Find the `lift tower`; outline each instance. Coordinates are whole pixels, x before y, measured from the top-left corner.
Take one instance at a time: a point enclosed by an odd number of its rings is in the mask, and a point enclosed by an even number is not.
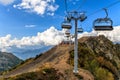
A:
[[[84,12],[81,12],[73,11],[71,12],[67,12],[67,20],[66,18],[67,22],[67,25],[66,23],[62,23],[62,28],[67,26],[68,27],[68,21],[70,24],[71,20],[74,20],[75,24],[75,36],[74,49],[74,67],[73,71],[74,73],[78,73],[78,38],[77,40],[78,36],[78,33],[77,35],[78,29],[78,20],[82,21],[81,22],[85,20],[87,18]],[[69,25],[70,28],[72,26],[70,25]]]

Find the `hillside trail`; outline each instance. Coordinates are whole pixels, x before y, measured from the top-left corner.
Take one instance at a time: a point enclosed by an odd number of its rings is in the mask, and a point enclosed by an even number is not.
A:
[[[10,72],[3,76],[0,76],[1,77],[5,77],[5,78],[14,76],[24,73],[29,72],[33,72],[39,70],[40,68],[41,67],[45,65],[50,66],[48,67],[52,67],[56,69],[65,76],[64,77],[64,78],[59,79],[62,80],[78,80],[78,78],[74,75],[73,70],[73,66],[67,63],[68,60],[70,55],[69,52],[70,51],[74,49],[73,46],[73,45],[59,45],[52,48],[52,49],[44,53],[41,57],[26,63],[27,64],[24,64],[18,68],[14,70],[10,71]],[[81,75],[83,78],[83,80],[94,80],[94,78],[92,74],[87,70],[85,70],[81,68],[79,68],[78,76],[79,75]]]
[[[52,64],[54,68],[59,70],[59,72],[60,72],[66,76],[63,80],[65,79],[66,80],[78,80],[78,79],[73,72],[73,66],[69,64],[68,64],[70,53],[68,53],[72,50],[75,50],[72,48],[74,48],[73,44],[72,46],[68,46],[66,52],[62,54],[65,54],[63,55],[62,55],[54,60],[51,64]],[[94,78],[92,74],[87,70],[85,70],[81,68],[78,69],[78,74],[76,75],[81,75],[83,78],[83,80],[94,80]],[[65,45],[64,47],[62,46],[59,47],[62,48],[66,47]]]

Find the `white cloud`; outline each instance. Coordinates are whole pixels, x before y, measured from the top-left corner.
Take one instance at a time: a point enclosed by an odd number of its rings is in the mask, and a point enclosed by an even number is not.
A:
[[[36,27],[36,25],[25,25],[26,28],[32,28]]]
[[[30,53],[22,54],[22,52],[27,52],[25,51],[40,49],[44,50],[43,48],[47,46],[50,46],[59,44],[64,38],[64,34],[65,30],[60,31],[56,29],[54,28],[56,27],[51,26],[53,27],[51,27],[45,31],[43,32],[38,32],[36,36],[32,36],[24,37],[20,39],[16,38],[10,38],[13,36],[9,34],[4,37],[0,37],[0,51],[7,52],[17,52],[17,55],[19,55],[18,57],[20,56],[27,55],[26,57],[29,58],[27,57],[29,54]],[[109,32],[97,32],[93,30],[92,32],[85,32],[81,34],[77,35],[79,36],[79,38],[83,36],[96,36],[102,34],[103,34],[111,40],[111,41],[120,43],[120,26],[116,26],[115,28],[114,26],[114,30]],[[18,53],[19,51],[19,54]]]
[[[39,31],[36,36],[32,36],[24,37],[20,39],[14,38],[15,39],[10,38],[13,37],[9,34],[4,37],[0,37],[0,46],[1,44],[0,48],[0,51],[11,51],[14,46],[15,49],[15,47],[19,49],[34,49],[40,47],[54,45],[56,45],[61,42],[64,38],[63,33],[64,33],[64,29],[63,31],[58,31],[60,30],[55,29],[55,27],[51,26],[53,27],[51,27],[45,31],[41,33]],[[83,36],[96,36],[102,34],[109,38],[110,40],[114,42],[119,42],[120,44],[120,26],[117,26],[116,28],[115,26],[113,31],[106,32],[100,31],[102,32],[97,32],[93,30],[92,32],[85,32],[81,34],[79,34],[78,38],[79,36],[79,38]]]
[[[0,51],[13,51],[12,48],[14,49],[15,47],[21,49],[36,49],[34,48],[38,49],[36,48],[40,47],[54,45],[56,45],[62,41],[64,37],[63,36],[63,32],[61,31],[59,31],[53,27],[50,27],[50,28],[43,32],[42,33],[38,32],[36,36],[32,36],[24,37],[20,39],[14,38],[15,39],[11,39],[11,35],[9,34],[4,37],[0,37],[0,43],[1,47],[0,45]]]
[[[36,13],[40,15],[44,15],[46,13],[51,13],[53,17],[53,13],[57,10],[59,6],[56,4],[55,5],[55,0],[21,0],[23,1],[19,4],[15,5],[12,6],[15,8],[27,10],[28,12],[32,12]]]
[[[54,16],[54,13],[47,13],[47,15]]]
[[[94,31],[94,30],[91,32],[85,32],[81,34],[79,34],[79,38],[83,36],[93,36],[104,35],[105,36],[112,41],[118,43],[120,43],[120,26],[116,26],[116,28],[115,26],[113,31]]]
[[[0,0],[0,3],[4,5],[8,5],[14,2],[16,0]]]

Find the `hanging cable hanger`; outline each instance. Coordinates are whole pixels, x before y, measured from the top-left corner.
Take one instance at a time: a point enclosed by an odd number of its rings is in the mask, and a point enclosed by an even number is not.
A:
[[[68,11],[67,0],[64,0],[65,4],[65,11],[67,15],[68,13]]]

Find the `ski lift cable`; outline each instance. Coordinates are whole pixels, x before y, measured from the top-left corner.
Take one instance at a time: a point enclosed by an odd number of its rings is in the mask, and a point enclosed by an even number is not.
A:
[[[120,0],[117,1],[101,9],[97,10],[94,12],[88,15],[88,17],[93,15],[105,9],[107,9],[119,3],[120,3]]]
[[[86,0],[83,0],[79,7],[76,9],[78,10],[85,4]]]
[[[115,2],[105,7],[105,8],[109,8],[115,5],[120,2],[120,0],[119,0]]]
[[[65,4],[65,12],[68,13],[68,11],[67,0],[64,0]]]

